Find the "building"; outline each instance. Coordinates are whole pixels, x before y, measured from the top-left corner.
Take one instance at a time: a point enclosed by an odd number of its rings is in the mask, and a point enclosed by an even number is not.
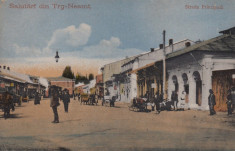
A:
[[[178,100],[181,100],[182,91],[186,92],[186,101],[191,109],[195,109],[208,110],[209,108],[208,103],[209,89],[213,89],[216,99],[216,104],[215,109],[218,111],[226,111],[226,103],[227,91],[231,88],[235,86],[235,37],[234,33],[235,27],[227,30],[221,31],[223,35],[201,42],[192,45],[188,43],[185,43],[185,47],[182,49],[168,53],[166,51],[166,87],[167,99],[170,100],[173,91],[178,93]],[[127,68],[127,75],[131,75],[132,73],[136,73],[137,77],[137,97],[142,97],[148,91],[151,99],[158,91],[160,95],[164,92],[163,87],[163,63],[161,59],[153,63],[146,64],[146,65],[135,70]],[[134,61],[129,63],[132,63],[134,67]]]
[[[176,52],[171,53],[166,55],[167,64],[168,82],[168,98],[170,98],[171,92],[175,91],[180,95],[182,91],[186,91],[187,95],[188,101],[190,108],[200,109],[204,110],[208,109],[208,103],[209,89],[212,89],[214,92],[216,100],[216,105],[215,107],[217,111],[226,111],[226,102],[227,92],[231,87],[235,85],[234,81],[235,73],[235,27],[234,27],[227,30],[221,31],[222,35],[199,43]]]
[[[6,90],[18,95],[27,96],[30,98],[34,98],[34,95],[36,91],[39,91],[42,95],[46,88],[46,86],[45,86],[39,82],[39,78],[34,76],[30,76],[25,74],[22,74],[17,72],[11,71],[9,67],[3,66],[3,69],[0,65],[0,86]]]
[[[96,87],[95,85],[96,89],[96,93],[100,99],[101,98],[102,98],[104,93],[104,89],[103,76],[104,75],[100,74],[96,76]]]
[[[63,89],[67,89],[69,90],[69,94],[72,95],[74,94],[74,91],[75,81],[72,79],[67,78],[63,77],[51,77],[47,78],[51,86],[54,85],[62,88]]]
[[[122,88],[121,92],[122,96],[122,101],[129,102],[135,97],[142,97],[147,91],[150,92],[151,97],[153,97],[156,92],[157,91],[161,91],[160,93],[162,93],[162,85],[163,85],[162,80],[163,82],[162,76],[162,61],[164,56],[163,45],[161,44],[160,43],[159,48],[151,48],[151,51],[140,55],[136,57],[132,60],[122,65],[122,76],[124,80],[123,81],[121,85],[123,85]],[[188,39],[173,43],[173,39],[169,39],[169,45],[165,46],[165,54],[168,54],[185,48],[187,43],[187,45],[191,45],[195,44],[194,42]],[[155,64],[156,61],[160,61],[161,63]]]
[[[102,78],[104,85],[104,93],[108,92],[107,91],[111,94],[108,95],[114,96],[118,96],[120,87],[119,83],[115,79],[115,75],[119,75],[120,74],[122,69],[121,66],[126,63],[130,61],[131,60],[132,60],[137,56],[133,56],[131,57],[127,57],[124,59],[114,62],[104,65],[101,69],[102,74]]]
[[[74,90],[75,94],[80,94],[84,93],[83,90],[83,86],[85,86],[85,84],[83,83],[78,83],[77,85],[76,83]]]

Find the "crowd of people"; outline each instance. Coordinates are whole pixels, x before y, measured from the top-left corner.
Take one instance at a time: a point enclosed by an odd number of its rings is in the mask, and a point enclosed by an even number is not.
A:
[[[163,94],[158,92],[157,90],[156,94],[152,97],[150,97],[150,93],[147,91],[145,95],[140,99],[134,98],[133,100],[133,104],[140,107],[140,108],[147,109],[147,103],[150,103],[153,111],[156,109],[156,111],[158,114],[163,110],[172,110],[177,111],[181,109],[190,109],[189,106],[189,102],[187,93],[183,90],[179,97],[178,92],[174,91],[172,91],[170,101],[164,100]],[[51,92],[50,105],[54,114],[54,119],[51,123],[59,123],[59,118],[57,108],[60,104],[60,101],[63,102],[64,108],[65,113],[68,113],[69,109],[70,97],[69,90],[67,89],[62,90],[58,87],[57,86],[53,86],[49,88]],[[227,114],[230,115],[232,114],[235,107],[235,88],[233,87],[227,91],[227,98],[226,102],[227,106]],[[216,114],[215,108],[216,102],[216,98],[214,93],[212,89],[209,90],[208,103],[210,116]],[[34,103],[35,105],[40,104],[41,98],[42,95],[37,91],[35,92]],[[81,99],[81,95],[79,94],[77,95],[73,95],[74,100],[76,100],[76,96],[77,96],[79,101]],[[141,106],[140,104],[141,104],[145,103],[145,104]]]

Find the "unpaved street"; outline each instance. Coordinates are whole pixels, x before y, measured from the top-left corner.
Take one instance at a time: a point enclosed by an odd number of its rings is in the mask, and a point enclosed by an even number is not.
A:
[[[155,112],[145,113],[129,111],[128,104],[117,102],[115,108],[105,107],[100,105],[96,106],[82,105],[77,101],[71,100],[69,107],[69,113],[64,113],[62,101],[58,111],[59,115],[60,123],[56,124],[50,123],[53,119],[53,114],[52,110],[49,106],[49,99],[43,99],[40,105],[34,105],[32,100],[28,103],[23,103],[21,107],[17,107],[10,118],[5,120],[2,116],[3,112],[0,112],[0,144],[1,150],[71,150],[75,151],[80,150],[96,150],[100,151],[107,150],[134,150],[162,150],[166,151],[171,150],[229,150],[227,151],[235,150],[235,115],[227,117],[226,113],[218,113],[214,116],[209,116],[209,112],[189,110],[190,111],[164,111],[159,114]]]

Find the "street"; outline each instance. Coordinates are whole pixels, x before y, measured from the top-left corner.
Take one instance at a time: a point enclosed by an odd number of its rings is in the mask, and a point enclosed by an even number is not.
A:
[[[34,105],[32,101],[24,103],[20,107],[16,106],[16,110],[12,112],[11,118],[5,120],[3,117],[3,112],[0,112],[0,150],[58,150],[65,151],[70,150],[74,151],[79,150],[99,150],[97,151],[126,150],[136,151],[145,150],[158,150],[162,151],[177,150],[207,150],[205,151],[216,150],[220,151],[225,150],[235,150],[235,116],[233,115],[228,117],[226,112],[219,112],[214,116],[209,116],[209,111],[198,111],[194,110],[180,111],[163,111],[159,114],[154,111],[148,113],[128,111],[128,103],[116,102],[116,107],[108,107],[102,106],[100,101],[98,106],[82,105],[76,100],[71,99],[68,113],[64,112],[62,101],[58,109],[60,124],[51,123],[53,120],[53,113],[51,108],[49,98],[42,100],[40,105]]]

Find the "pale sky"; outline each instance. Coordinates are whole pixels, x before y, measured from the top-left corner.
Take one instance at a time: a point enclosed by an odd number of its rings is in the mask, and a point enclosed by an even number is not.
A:
[[[174,42],[185,39],[189,39],[195,41],[199,39],[206,40],[218,36],[220,31],[235,26],[235,0],[229,0],[225,1],[219,0],[130,0],[52,0],[0,0],[0,64],[10,66],[12,70],[39,76],[59,76],[66,65],[70,65],[75,73],[78,72],[85,74],[91,72],[97,75],[99,67],[103,65],[127,56],[132,56],[150,50],[150,48],[157,48],[162,41],[162,31],[166,30],[166,39],[174,38]],[[54,9],[54,4],[61,5],[90,5],[90,8],[82,9],[70,8],[66,7],[62,10],[58,8]],[[27,9],[17,8],[10,8],[10,6],[17,6],[25,4],[36,4],[36,8]],[[224,9],[201,9],[202,5],[209,6],[222,6]],[[61,58],[58,63],[55,62],[54,57],[57,49]],[[198,6],[200,9],[186,9],[186,5],[194,6]],[[42,4],[49,6],[49,9],[42,9],[38,7]]]

